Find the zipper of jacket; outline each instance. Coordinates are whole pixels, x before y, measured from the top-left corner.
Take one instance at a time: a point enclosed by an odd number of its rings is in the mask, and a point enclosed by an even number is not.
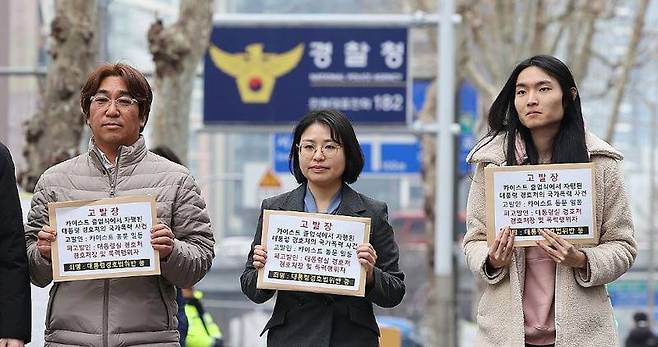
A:
[[[108,347],[109,345],[108,321],[109,309],[109,281],[107,278],[104,283],[104,304],[103,311],[104,309],[103,320],[103,329],[104,347]],[[113,179],[109,173],[110,182],[110,196],[111,198],[115,197],[116,191],[116,187],[118,179],[119,166],[121,154],[121,147],[120,145],[117,155],[116,159],[116,163],[114,167],[114,175]]]
[[[112,177],[112,172],[106,168],[103,160],[101,156],[94,150],[90,151],[95,155],[96,158],[99,162],[105,174],[108,178],[109,183],[110,187],[110,194],[109,192],[110,198],[115,197],[116,191],[116,182],[118,178],[118,167],[120,155],[121,155],[121,151],[118,153],[114,170],[114,177]]]
[[[109,338],[108,333],[109,317],[108,319],[109,311],[109,280],[105,278],[104,283],[103,308],[103,315],[102,319],[103,323],[102,331],[103,341],[103,347],[109,347]],[[112,177],[112,173],[110,170],[106,169],[102,159],[96,151],[92,151],[96,156],[104,170],[108,178],[110,185],[110,197],[115,197],[116,191],[116,186],[118,178],[119,162],[121,154],[121,150],[119,149],[116,160],[116,164],[114,168],[114,177]]]
[[[110,192],[110,197],[115,197],[116,191],[116,187],[118,179],[119,165],[121,154],[121,152],[120,147],[116,158],[116,164],[114,168],[114,178],[110,180],[111,189]]]
[[[554,301],[553,306],[554,304],[554,320],[555,336],[555,340],[554,345],[557,346],[558,339],[559,333],[559,326],[558,321],[559,313],[558,311],[560,307],[558,298],[559,290],[560,290],[559,283],[559,270],[560,265],[556,264],[555,278]]]
[[[108,331],[109,299],[109,280],[105,278],[104,282],[104,286],[103,309],[103,333],[102,331],[103,337],[103,347],[109,347],[108,335]]]

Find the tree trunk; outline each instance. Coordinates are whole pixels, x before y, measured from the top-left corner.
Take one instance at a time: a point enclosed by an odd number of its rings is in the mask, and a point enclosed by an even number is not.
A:
[[[80,107],[79,92],[84,82],[95,66],[97,51],[97,5],[95,1],[79,0],[55,1],[55,16],[51,24],[51,46],[49,53],[51,58],[48,68],[46,86],[36,113],[27,123],[26,136],[26,145],[23,152],[27,163],[27,169],[20,174],[19,182],[25,190],[32,192],[39,177],[48,167],[77,155],[83,127],[85,123]]]
[[[186,163],[187,159],[189,124],[189,117],[193,84],[200,61],[208,46],[210,33],[212,26],[212,0],[181,0],[179,18],[177,22],[169,27],[165,28],[160,20],[156,21],[149,30],[148,34],[149,48],[156,66],[156,75],[155,84],[156,97],[152,111],[151,140],[154,145],[165,145],[169,147]]]
[[[435,200],[436,188],[435,184],[436,180],[436,133],[425,133],[421,136],[422,154],[422,168],[421,172],[423,183],[424,205],[423,207],[426,217],[425,231],[430,241],[427,254],[427,258],[429,263],[427,276],[428,280],[428,292],[426,295],[427,300],[424,304],[421,333],[428,345],[433,346],[438,345],[440,340],[439,325],[440,324],[437,312],[443,308],[439,307],[439,302],[437,288],[434,278],[434,253],[436,249],[434,242],[436,240],[435,233],[436,217],[434,205]],[[425,96],[425,102],[419,116],[421,123],[426,125],[439,122],[436,116],[436,110],[438,106],[436,101],[437,85],[437,79],[434,79],[427,89]]]

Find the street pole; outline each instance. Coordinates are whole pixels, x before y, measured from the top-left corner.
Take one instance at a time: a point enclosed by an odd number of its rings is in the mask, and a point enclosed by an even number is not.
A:
[[[650,326],[653,326],[654,320],[655,296],[655,286],[654,282],[656,266],[655,265],[655,235],[656,230],[654,221],[655,205],[655,196],[656,188],[655,179],[656,135],[656,119],[658,116],[655,112],[655,106],[652,102],[652,110],[651,114],[652,118],[651,123],[651,138],[649,154],[649,187],[650,191],[649,198],[649,210],[647,214],[649,221],[648,220],[649,240],[649,258],[647,282],[647,313],[649,318]]]
[[[438,41],[439,55],[437,70],[438,76],[437,101],[437,117],[438,123],[436,147],[435,206],[435,218],[434,263],[435,287],[439,304],[437,313],[438,346],[449,347],[456,346],[455,294],[454,289],[453,250],[454,237],[453,226],[454,160],[454,140],[452,130],[452,126],[454,122],[455,72],[454,25],[452,19],[455,9],[455,0],[442,0],[437,2],[440,16]]]

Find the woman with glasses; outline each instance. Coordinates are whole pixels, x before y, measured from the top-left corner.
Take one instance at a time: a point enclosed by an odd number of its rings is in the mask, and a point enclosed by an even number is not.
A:
[[[555,57],[540,55],[526,59],[517,65],[491,107],[488,117],[490,129],[488,136],[476,145],[466,160],[477,165],[467,203],[467,232],[463,241],[467,264],[476,277],[486,283],[477,308],[478,335],[475,346],[617,346],[618,340],[612,308],[605,286],[629,270],[636,257],[636,243],[633,236],[633,223],[625,191],[621,166],[622,154],[607,143],[585,130],[579,94],[573,77],[567,66]],[[595,224],[600,236],[597,246],[576,246],[548,229],[541,229],[542,238],[533,247],[514,248],[514,232],[508,227],[498,233],[492,245],[487,244],[487,217],[484,167],[492,166],[529,165],[586,162],[593,163]]]
[[[366,286],[365,297],[344,296],[292,291],[279,291],[272,316],[262,332],[268,331],[268,346],[357,346],[361,347],[378,346],[379,331],[373,312],[373,303],[382,307],[394,307],[400,303],[405,293],[404,276],[398,265],[399,256],[391,225],[387,221],[387,205],[352,190],[348,185],[356,181],[364,165],[363,155],[350,121],[341,112],[330,110],[310,111],[295,126],[289,158],[291,171],[300,185],[294,190],[263,201],[256,234],[241,279],[242,290],[253,302],[262,303],[270,299],[276,291],[256,288],[258,270],[264,267],[268,257],[266,248],[260,244],[263,220],[262,211],[266,209],[322,213],[372,218],[370,242],[361,244],[356,249],[358,259],[366,271]]]

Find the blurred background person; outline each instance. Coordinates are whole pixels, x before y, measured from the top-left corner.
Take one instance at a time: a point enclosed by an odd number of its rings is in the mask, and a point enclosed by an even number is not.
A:
[[[633,316],[634,326],[627,337],[625,343],[625,347],[641,347],[658,346],[658,340],[655,335],[651,329],[647,314],[643,312],[636,312]]]
[[[184,309],[188,325],[188,329],[185,344],[188,347],[223,347],[223,335],[220,328],[215,322],[211,314],[206,311],[202,303],[203,295],[201,291],[190,288],[183,288],[182,293],[184,300]]]

